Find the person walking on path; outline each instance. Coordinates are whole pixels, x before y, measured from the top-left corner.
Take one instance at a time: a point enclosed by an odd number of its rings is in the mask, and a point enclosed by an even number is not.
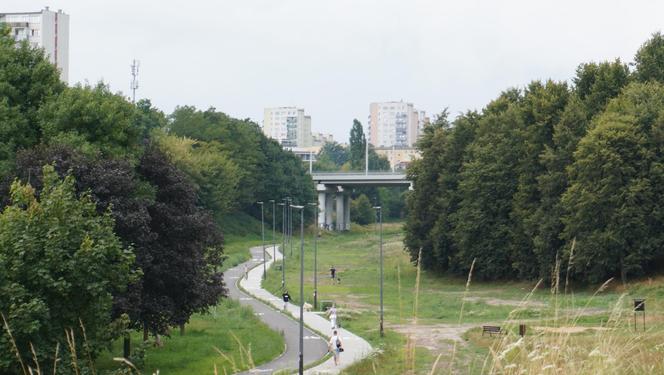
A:
[[[329,342],[329,351],[333,354],[335,366],[338,366],[340,358],[340,353],[344,350],[339,336],[337,331],[335,330]]]
[[[244,279],[247,280],[248,278],[248,267],[245,263],[244,268]]]
[[[336,268],[332,265],[330,269],[330,272],[331,278],[333,282],[333,284],[336,278]]]
[[[337,310],[335,304],[333,303],[332,307],[328,310],[327,315],[329,316],[331,324],[331,329],[334,330],[337,328]]]
[[[284,304],[284,309],[282,310],[286,311],[288,302],[290,301],[290,296],[287,290],[282,294],[282,296]]]

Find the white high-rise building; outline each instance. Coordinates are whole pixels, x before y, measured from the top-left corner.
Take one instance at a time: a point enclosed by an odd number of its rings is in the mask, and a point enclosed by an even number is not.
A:
[[[312,145],[311,124],[311,116],[305,115],[304,109],[293,107],[276,107],[274,108],[265,108],[264,112],[263,127],[263,131],[265,135],[278,141],[284,147],[308,147]]]
[[[369,139],[370,143],[377,147],[413,147],[419,136],[420,131],[426,120],[425,112],[416,110],[413,104],[401,101],[395,102],[379,102],[370,104],[369,127]]]
[[[34,46],[43,48],[50,62],[54,64],[60,71],[61,81],[68,82],[69,54],[69,16],[60,10],[56,12],[50,10],[47,6],[44,10],[37,12],[13,13],[0,13],[0,23],[5,23],[11,28],[11,34],[17,42],[26,40]]]

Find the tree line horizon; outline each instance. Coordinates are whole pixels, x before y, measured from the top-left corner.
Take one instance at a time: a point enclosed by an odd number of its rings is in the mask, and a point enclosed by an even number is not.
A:
[[[473,277],[488,280],[569,280],[588,283],[600,283],[612,278],[626,280],[653,275],[664,265],[664,86],[664,37],[658,31],[640,47],[635,56],[633,68],[619,60],[583,63],[578,66],[571,84],[551,80],[533,81],[524,87],[506,89],[480,111],[467,111],[450,122],[446,110],[425,131],[418,144],[423,157],[408,168],[408,175],[414,182],[414,191],[408,196],[405,246],[416,264],[421,250],[421,267],[435,272],[466,276],[474,262]]]

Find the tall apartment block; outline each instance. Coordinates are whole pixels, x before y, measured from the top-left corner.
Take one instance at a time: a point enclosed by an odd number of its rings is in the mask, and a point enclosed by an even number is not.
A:
[[[69,16],[60,10],[56,12],[50,10],[47,6],[44,10],[37,12],[13,13],[0,13],[0,23],[4,23],[8,25],[11,30],[11,34],[17,42],[27,40],[31,45],[43,48],[50,62],[56,66],[60,71],[61,80],[68,83],[69,57]]]
[[[420,130],[428,120],[424,111],[418,111],[412,103],[408,103],[401,101],[395,102],[379,102],[370,104],[369,127],[370,143],[377,147],[413,147],[419,136]]]
[[[292,148],[293,147],[308,147],[312,145],[311,124],[311,117],[304,114],[304,109],[293,107],[276,107],[274,108],[265,108],[264,112],[263,127],[263,131],[265,135],[278,141],[284,147]]]

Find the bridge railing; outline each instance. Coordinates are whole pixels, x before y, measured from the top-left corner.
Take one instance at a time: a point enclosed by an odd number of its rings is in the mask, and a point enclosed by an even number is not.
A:
[[[405,171],[401,172],[394,172],[388,171],[384,172],[374,171],[366,173],[367,172],[318,172],[314,171],[310,174],[317,176],[365,176],[369,175],[370,176],[378,176],[385,175],[394,176],[405,175],[406,173]]]

